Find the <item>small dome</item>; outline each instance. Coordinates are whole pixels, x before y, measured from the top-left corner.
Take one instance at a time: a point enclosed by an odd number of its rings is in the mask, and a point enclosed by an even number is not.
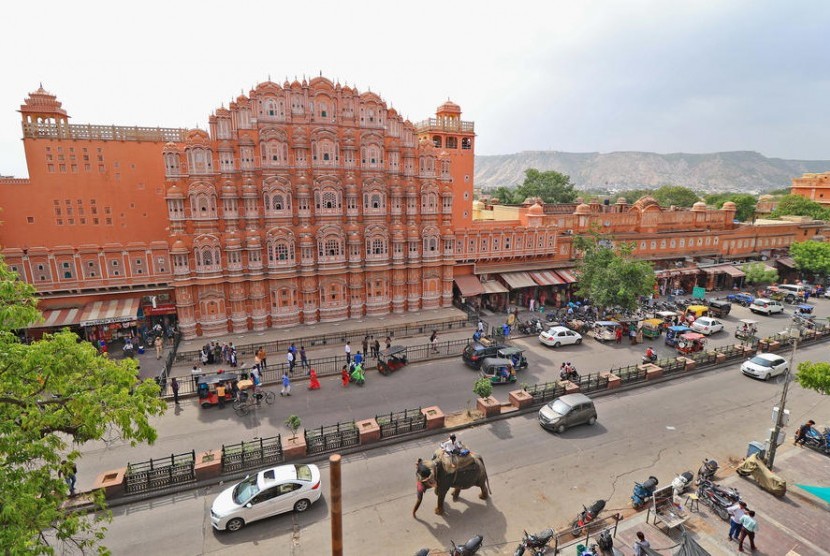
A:
[[[584,215],[590,214],[591,212],[590,206],[584,203],[581,203],[576,207],[575,214]]]
[[[761,195],[759,199],[760,202],[770,202],[774,200],[774,196],[773,195],[765,194],[766,195]]]
[[[167,197],[172,198],[184,198],[184,195],[180,187],[174,184],[168,189],[167,193]]]
[[[485,206],[484,202],[478,199],[473,201],[472,206],[473,210],[483,210]]]
[[[542,206],[537,202],[536,201],[528,210],[528,215],[539,216],[543,216],[544,214],[544,210]]]
[[[707,204],[701,201],[697,201],[699,202],[694,203],[691,210],[696,212],[703,211],[707,210]]]
[[[627,204],[627,201],[625,197],[619,197],[616,202],[616,204],[620,205],[624,205]]]
[[[408,227],[407,233],[408,237],[413,238],[419,238],[420,236],[419,232],[416,226],[412,225]]]
[[[440,113],[450,113],[461,114],[461,107],[457,104],[453,102],[448,99],[448,100],[438,107],[437,112]]]
[[[171,248],[171,253],[179,254],[189,252],[185,244],[182,240],[176,240],[173,244]]]
[[[224,183],[226,184],[222,186],[222,196],[234,196],[236,193],[236,187],[234,186],[230,183]]]
[[[723,204],[722,209],[724,210],[733,211],[737,210],[737,207],[735,203],[731,201],[728,201]]]

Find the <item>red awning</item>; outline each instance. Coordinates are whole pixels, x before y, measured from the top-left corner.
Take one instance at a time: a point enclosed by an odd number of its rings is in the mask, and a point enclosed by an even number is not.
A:
[[[32,324],[29,328],[59,328],[77,325],[80,321],[82,308],[66,308],[62,309],[46,310],[42,312],[43,317],[43,321]]]
[[[474,275],[465,275],[463,276],[455,276],[454,281],[462,295],[466,297],[470,297],[480,295],[484,293],[484,289],[478,277]]]
[[[527,272],[513,272],[511,273],[501,273],[500,275],[507,283],[512,290],[530,287],[534,287],[537,285]]]
[[[565,283],[563,279],[553,271],[544,271],[540,272],[530,272],[530,276],[535,282],[541,286],[556,285],[561,285]]]
[[[573,272],[573,269],[557,269],[556,272],[562,279],[566,283],[575,283],[578,281],[576,277]]]
[[[125,322],[136,320],[141,298],[129,298],[114,300],[93,302],[87,305],[81,318],[80,323],[82,327],[105,324]]]

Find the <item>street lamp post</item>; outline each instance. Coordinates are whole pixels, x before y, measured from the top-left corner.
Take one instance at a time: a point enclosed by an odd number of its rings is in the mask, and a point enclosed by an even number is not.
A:
[[[775,423],[769,441],[769,449],[767,453],[767,459],[766,464],[770,471],[773,467],[780,433],[785,423],[785,405],[793,367],[795,363],[795,358],[800,331],[798,328],[789,328],[789,335],[792,342],[792,349],[788,366],[784,376],[784,383]]]

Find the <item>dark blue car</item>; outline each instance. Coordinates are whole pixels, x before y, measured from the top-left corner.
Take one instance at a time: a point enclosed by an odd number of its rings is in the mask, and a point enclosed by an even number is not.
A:
[[[737,293],[732,293],[727,295],[726,299],[731,302],[737,303],[745,307],[747,307],[755,300],[754,296],[748,293],[742,292]]]

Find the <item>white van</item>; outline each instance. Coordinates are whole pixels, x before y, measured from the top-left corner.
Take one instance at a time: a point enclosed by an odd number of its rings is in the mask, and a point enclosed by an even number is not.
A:
[[[806,289],[803,285],[787,284],[782,284],[777,286],[779,290],[787,292],[785,298],[787,302],[793,302],[796,298],[803,297],[803,294]]]
[[[750,304],[749,309],[754,313],[760,313],[768,315],[775,313],[783,313],[784,309],[783,305],[779,301],[765,298],[757,298]]]

